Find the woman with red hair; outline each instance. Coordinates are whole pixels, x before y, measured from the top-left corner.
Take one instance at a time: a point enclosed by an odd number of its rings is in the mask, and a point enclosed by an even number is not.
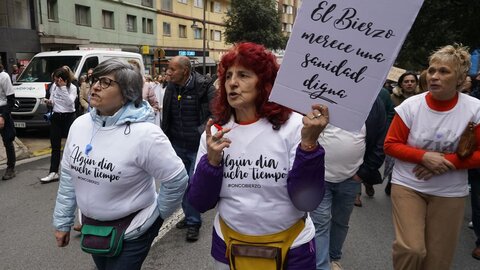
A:
[[[223,56],[218,70],[219,88],[212,105],[213,120],[208,121],[200,143],[195,171],[187,196],[190,204],[202,213],[217,206],[218,212],[214,221],[211,253],[215,261],[215,269],[311,269],[315,269],[315,228],[307,212],[314,210],[322,200],[324,192],[324,150],[316,141],[328,122],[328,109],[321,105],[312,105],[312,111],[303,117],[287,108],[268,101],[279,67],[273,54],[260,45],[252,43],[239,43]]]

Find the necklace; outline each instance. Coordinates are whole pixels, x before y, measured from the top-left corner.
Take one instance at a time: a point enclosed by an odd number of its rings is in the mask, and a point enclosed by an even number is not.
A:
[[[94,138],[102,127],[100,124],[96,131],[95,128],[95,122],[92,115],[92,121],[93,125],[92,130],[92,135],[89,143],[86,145],[85,150],[85,154],[88,156],[91,151],[92,151],[93,147],[92,142]],[[113,124],[114,126],[122,116],[125,111],[126,111],[126,107],[125,107],[119,116],[115,121]]]
[[[96,131],[95,130],[95,122],[93,122],[92,135],[89,143],[86,145],[85,150],[85,155],[86,153],[87,157],[93,148],[92,144],[91,144],[93,139],[96,135],[100,129],[101,128],[100,124]]]

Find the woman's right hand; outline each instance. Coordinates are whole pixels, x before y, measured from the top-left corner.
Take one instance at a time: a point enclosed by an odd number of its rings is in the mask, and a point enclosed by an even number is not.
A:
[[[64,247],[68,245],[69,244],[70,236],[70,231],[67,232],[61,231],[56,230],[55,232],[55,236],[58,248],[59,247]]]
[[[434,174],[437,175],[442,174],[450,170],[455,170],[456,168],[451,162],[444,158],[444,154],[443,153],[435,152],[427,152],[423,155],[421,163],[424,166]]]
[[[302,120],[303,126],[301,132],[301,148],[306,151],[314,150],[313,146],[316,146],[320,133],[322,132],[329,122],[329,114],[328,107],[324,105],[316,104],[312,106],[312,111],[304,116]]]
[[[223,149],[230,146],[231,140],[223,136],[231,130],[228,128],[226,128],[218,131],[212,135],[211,128],[214,124],[214,121],[211,119],[209,119],[206,125],[205,130],[206,134],[207,152],[207,157],[210,164],[214,166],[219,166],[222,160]]]

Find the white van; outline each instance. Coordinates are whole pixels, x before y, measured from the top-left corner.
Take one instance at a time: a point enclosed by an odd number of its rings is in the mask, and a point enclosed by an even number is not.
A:
[[[82,75],[86,74],[89,68],[94,68],[100,63],[111,58],[121,58],[127,60],[136,60],[140,65],[143,74],[144,68],[142,56],[137,53],[119,51],[97,50],[69,50],[67,51],[53,51],[38,53],[32,59],[14,84],[15,105],[12,111],[12,116],[14,120],[14,124],[16,128],[43,128],[49,126],[49,122],[44,119],[44,114],[48,111],[44,101],[48,84],[51,82],[51,75],[53,71],[62,66],[66,65],[70,67],[75,74],[77,79]]]

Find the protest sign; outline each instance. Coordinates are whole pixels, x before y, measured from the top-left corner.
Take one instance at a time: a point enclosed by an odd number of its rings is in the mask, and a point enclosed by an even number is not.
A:
[[[330,123],[345,130],[354,131],[359,130],[364,123],[379,91],[383,85],[387,75],[424,0],[345,0],[339,1],[309,0],[303,1],[296,19],[276,81],[269,99],[304,114],[311,111],[311,105],[318,103],[328,105],[330,113]]]

